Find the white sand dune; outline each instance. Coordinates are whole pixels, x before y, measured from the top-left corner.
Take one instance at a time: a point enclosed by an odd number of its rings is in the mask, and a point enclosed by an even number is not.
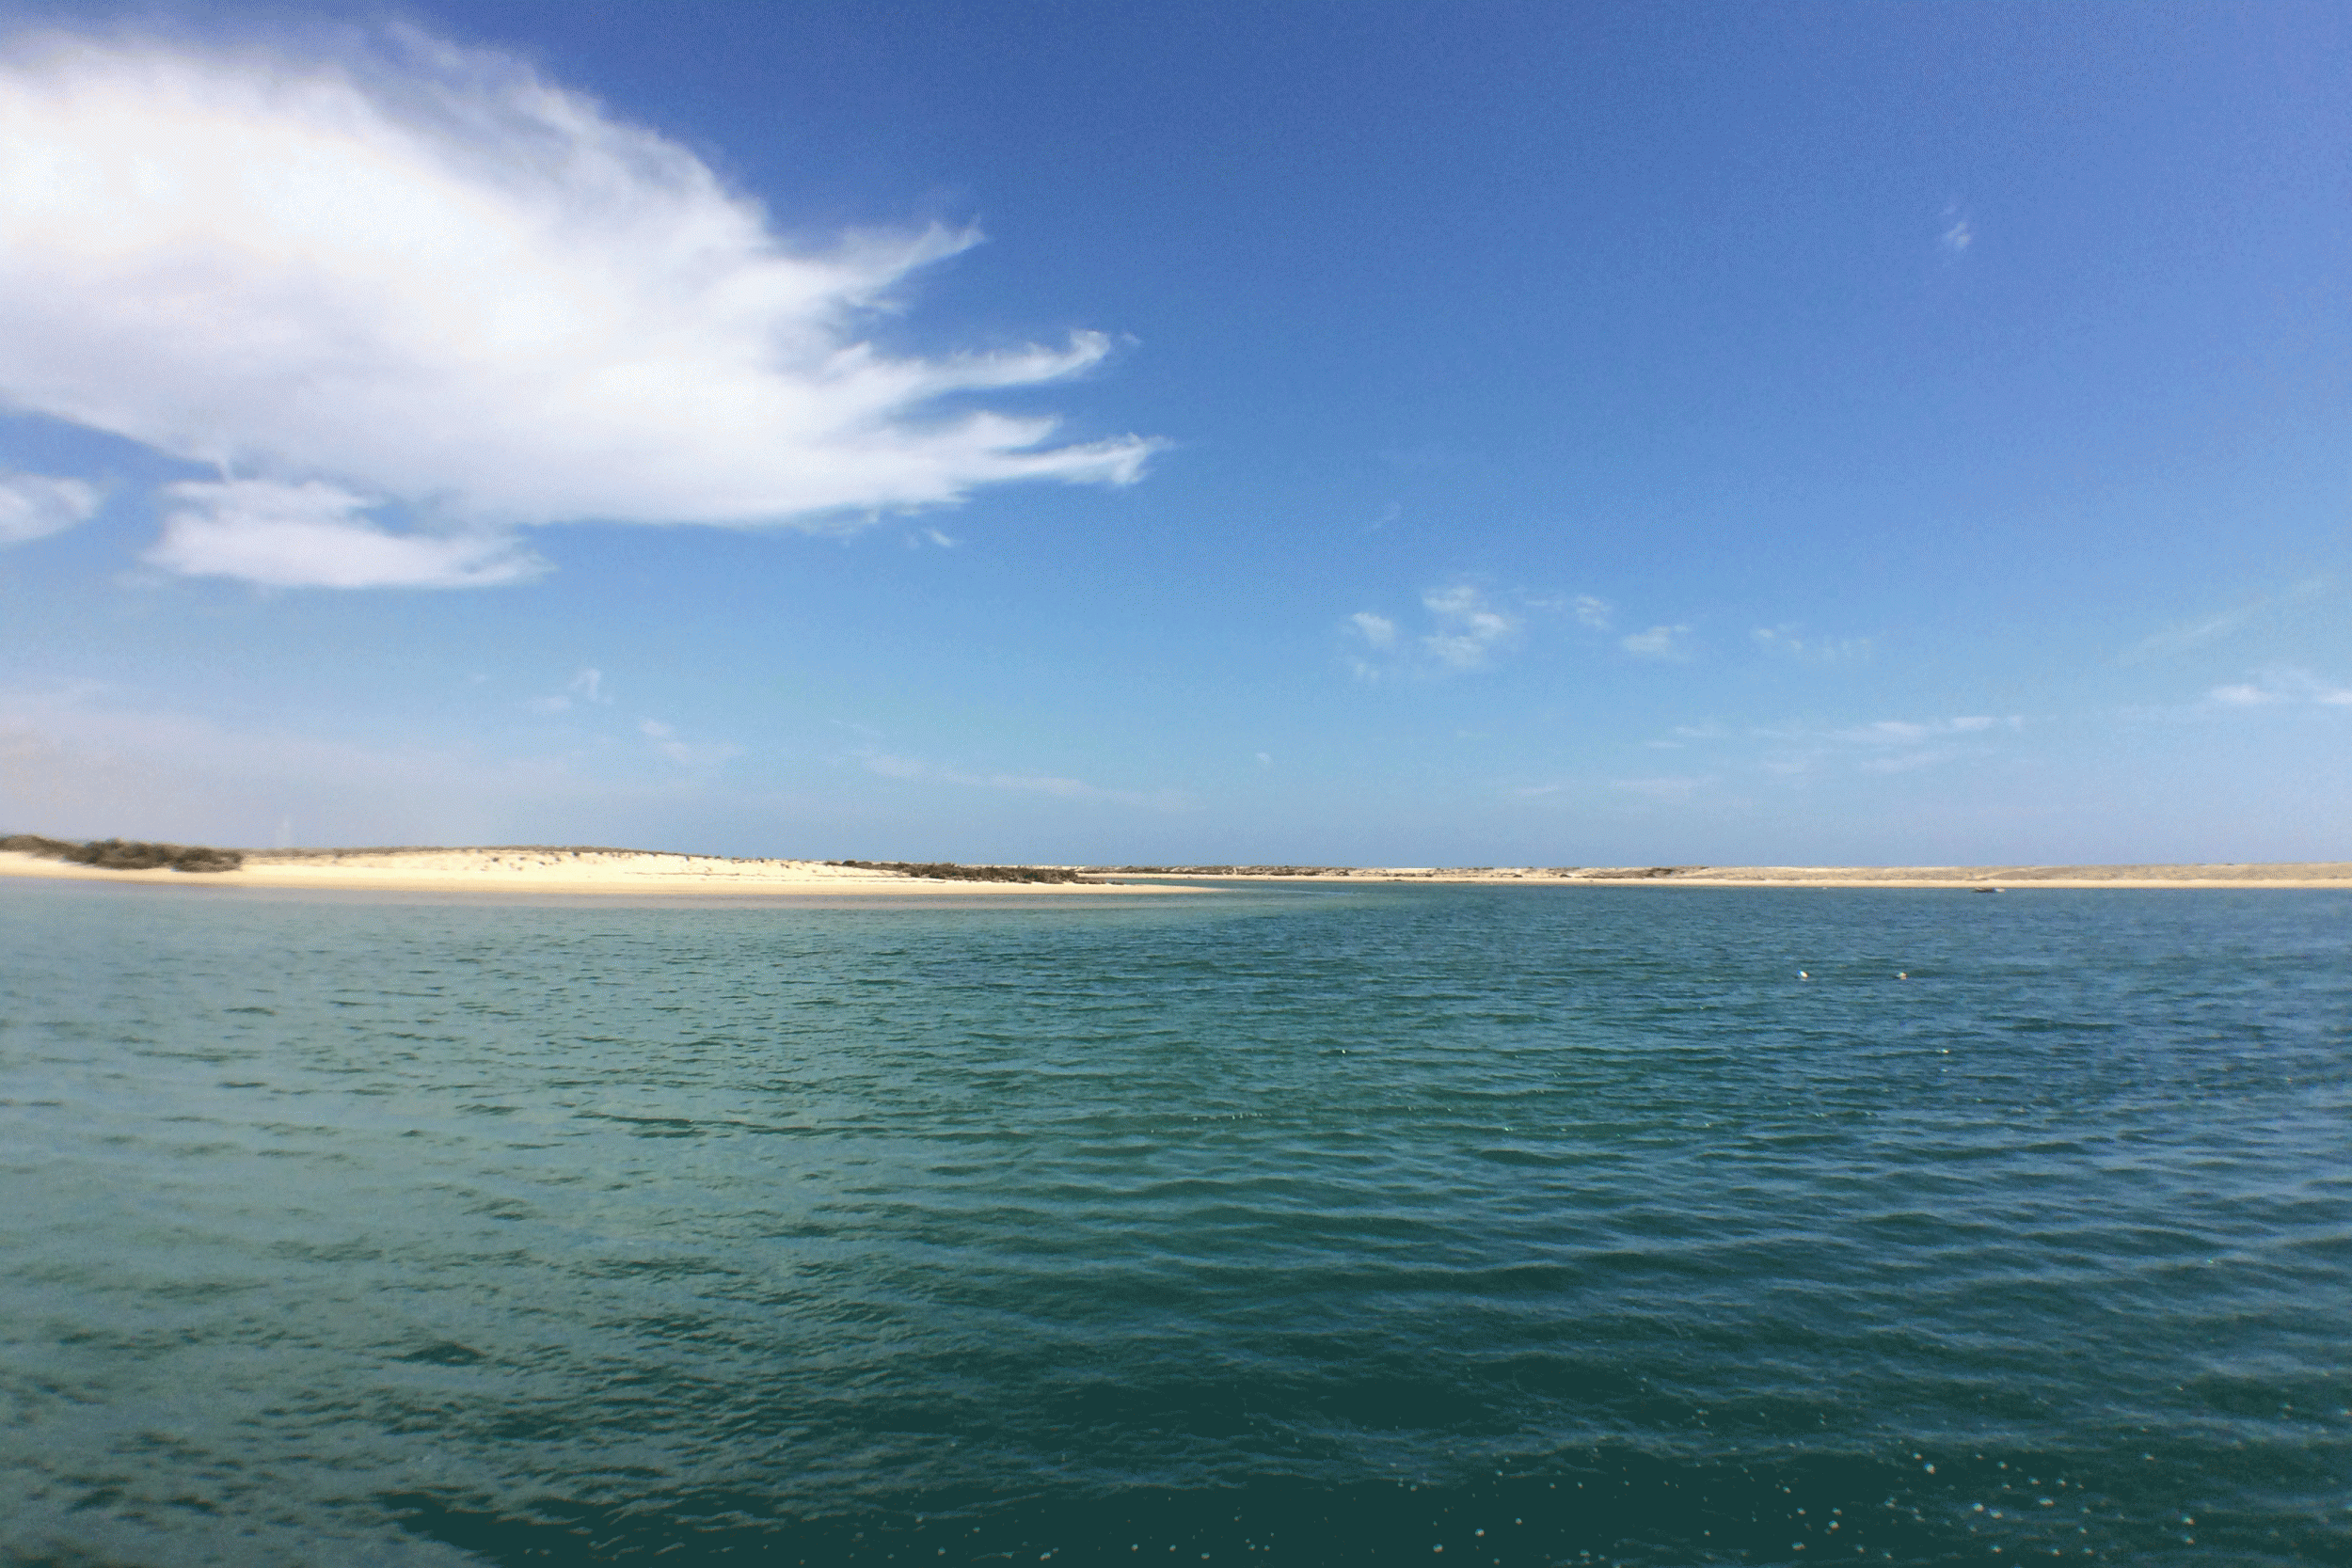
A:
[[[890,870],[791,859],[748,859],[601,848],[495,847],[454,848],[309,849],[246,851],[240,868],[223,872],[103,869],[14,852],[0,852],[0,876],[172,885],[561,895],[843,896],[1091,896],[1185,892],[1159,878],[1224,883],[1425,883],[1659,887],[2169,888],[2352,888],[2352,863],[1877,867],[1770,866],[1481,867],[1173,866],[1088,868],[1089,882],[1035,883],[930,879]]]
[[[664,895],[675,895],[1003,896],[1007,895],[1065,896],[1168,893],[1166,887],[936,879],[890,871],[782,859],[744,859],[631,850],[510,847],[453,848],[246,851],[242,867],[223,872],[102,869],[21,853],[0,853],[0,875],[199,887],[253,887],[518,894]]]

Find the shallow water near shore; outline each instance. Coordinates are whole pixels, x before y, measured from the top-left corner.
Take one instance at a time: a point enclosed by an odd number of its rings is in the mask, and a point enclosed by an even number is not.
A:
[[[851,906],[437,899],[31,883],[0,887],[0,1560],[68,1563],[1058,1562],[2352,1562],[2352,895],[2330,892],[1870,892],[1396,887],[1253,890],[1180,900]]]

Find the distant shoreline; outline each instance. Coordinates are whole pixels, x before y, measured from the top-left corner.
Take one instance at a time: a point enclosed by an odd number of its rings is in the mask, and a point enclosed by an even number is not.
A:
[[[486,847],[194,851],[236,862],[232,869],[111,869],[22,852],[0,852],[0,876],[184,886],[495,894],[904,897],[1169,895],[1204,891],[1194,884],[1411,884],[1553,886],[1979,889],[1984,891],[2101,888],[2352,888],[2352,862],[2081,865],[1910,866],[1341,867],[1295,865],[914,866],[781,859],[748,859],[591,847]]]
[[[1195,866],[1089,868],[1090,874],[1182,877],[1187,879],[1241,882],[1337,882],[1684,887],[1942,888],[2001,891],[2044,888],[2352,888],[2352,862],[2336,863],[2247,863],[1941,866],[1742,866],[1500,867],[1452,868],[1416,867]]]

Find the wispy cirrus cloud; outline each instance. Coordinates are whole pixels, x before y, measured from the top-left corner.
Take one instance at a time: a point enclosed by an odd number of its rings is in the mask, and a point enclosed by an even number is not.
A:
[[[869,748],[851,753],[852,760],[878,776],[896,780],[934,782],[950,785],[1041,795],[1072,801],[1096,801],[1162,811],[1184,811],[1194,806],[1191,797],[1178,790],[1139,791],[1103,787],[1083,780],[1059,776],[999,771],[984,773],[935,765],[925,760]]]
[[[573,677],[563,691],[531,699],[524,705],[534,711],[550,714],[570,710],[577,704],[609,704],[612,700],[603,692],[604,674],[599,669],[583,667]]]
[[[1712,785],[1716,781],[1712,775],[1663,775],[1658,776],[1610,780],[1612,789],[1657,802],[1673,802],[1685,801]]]
[[[671,723],[650,718],[640,719],[637,728],[655,752],[678,767],[698,771],[708,770],[743,753],[743,747],[730,742],[694,741],[683,738]]]
[[[2314,577],[2298,581],[2280,593],[2264,594],[2233,607],[2168,626],[2128,645],[2115,656],[2119,664],[2131,665],[2183,653],[2224,640],[2239,632],[2272,620],[2290,607],[2325,594],[2330,584],[2327,578]]]
[[[362,38],[334,60],[259,48],[212,50],[120,35],[24,39],[0,56],[0,391],[8,403],[224,469],[222,483],[179,485],[152,565],[283,587],[480,587],[524,581],[547,567],[516,541],[518,529],[568,520],[847,529],[878,513],[953,504],[975,487],[1022,479],[1120,483],[1136,480],[1155,443],[1129,436],[1055,446],[1052,418],[931,411],[940,397],[1062,380],[1101,362],[1111,341],[1081,331],[1060,345],[919,358],[884,354],[864,325],[915,271],[978,243],[972,230],[848,234],[822,247],[793,246],[689,150],[545,80],[518,60],[396,29]],[[79,503],[55,490],[19,514],[47,528]]]
[[[167,486],[162,536],[141,558],[149,564],[184,576],[230,578],[271,588],[467,588],[497,586],[539,577],[549,566],[508,533],[479,531],[394,533],[367,516],[373,503],[336,485],[314,481],[299,483],[245,480],[216,483],[190,482]]]
[[[2352,689],[2328,682],[2299,667],[2279,667],[2262,673],[2254,681],[2214,687],[2203,699],[2206,705],[2226,710],[2297,705],[2313,705],[2334,707],[2352,707]]]
[[[1870,638],[1834,638],[1807,633],[1794,624],[1784,624],[1778,626],[1758,628],[1752,633],[1752,640],[1759,650],[1769,656],[1783,657],[1805,664],[1821,665],[1867,662],[1875,654],[1875,643]]]
[[[78,479],[17,472],[0,472],[0,546],[24,543],[63,531],[89,518],[97,512],[103,497],[97,486]]]
[[[1747,735],[1767,744],[1756,766],[1770,775],[1789,780],[1848,768],[1873,775],[1909,772],[1988,752],[1996,737],[2024,730],[2023,716],[1965,715],[1934,720],[1883,720],[1851,725],[1827,727],[1756,727]]]
[[[1938,237],[1939,246],[1949,256],[1956,258],[1964,255],[1975,243],[1976,234],[1971,218],[1958,201],[1947,203],[1942,215],[1943,227]]]
[[[1686,661],[1694,656],[1690,626],[1684,625],[1660,625],[1642,632],[1627,635],[1619,640],[1619,646],[1627,653],[1638,657],[1677,662]]]
[[[1866,746],[1913,746],[1928,739],[1952,736],[1979,735],[2002,727],[2022,728],[2022,719],[2014,716],[2005,720],[1980,715],[1925,721],[1884,720],[1829,732],[1833,739]]]

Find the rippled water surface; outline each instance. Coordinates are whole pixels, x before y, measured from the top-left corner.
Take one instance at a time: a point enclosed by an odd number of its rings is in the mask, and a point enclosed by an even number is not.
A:
[[[0,1558],[77,1563],[759,1561],[2352,1562],[2352,898],[2332,893],[1317,888],[1154,899],[868,907],[488,902],[0,882]]]

